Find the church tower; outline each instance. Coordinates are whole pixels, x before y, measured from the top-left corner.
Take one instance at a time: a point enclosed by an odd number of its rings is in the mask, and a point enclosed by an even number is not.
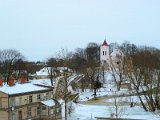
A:
[[[110,55],[109,50],[109,46],[106,41],[105,39],[103,43],[100,47],[100,61],[102,65],[108,62],[109,62],[109,57]]]

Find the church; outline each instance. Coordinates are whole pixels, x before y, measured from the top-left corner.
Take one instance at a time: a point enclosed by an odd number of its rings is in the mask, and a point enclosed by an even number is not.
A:
[[[106,63],[110,64],[110,60],[114,60],[116,62],[118,57],[121,56],[123,56],[124,55],[121,50],[117,47],[114,47],[113,49],[113,45],[111,49],[111,47],[107,42],[105,39],[102,45],[101,43],[100,50],[100,61],[101,65],[108,64]]]

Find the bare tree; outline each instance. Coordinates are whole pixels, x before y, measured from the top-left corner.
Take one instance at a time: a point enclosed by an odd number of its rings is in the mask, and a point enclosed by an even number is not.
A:
[[[72,113],[74,109],[73,102],[69,102],[68,109],[68,114],[70,115]]]
[[[12,75],[13,71],[13,66],[16,61],[20,59],[24,59],[24,57],[21,53],[16,50],[12,49],[5,49],[7,50],[3,50],[0,52],[0,56],[1,66],[2,64],[1,69],[4,69],[0,71],[4,71],[2,73],[4,78],[5,78],[8,84],[8,80],[11,75]]]
[[[51,85],[53,86],[53,79],[55,79],[57,75],[58,71],[57,68],[59,64],[58,63],[57,59],[55,58],[49,58],[46,63],[46,66],[44,67],[46,67],[51,81]]]
[[[13,73],[16,79],[18,79],[22,74],[26,74],[27,76],[27,71],[26,62],[24,60],[20,59],[14,62],[16,63],[13,64],[13,68],[14,72]]]
[[[72,55],[70,51],[69,53],[67,49],[61,49],[61,51],[59,51],[58,55],[57,55],[59,59],[63,60],[60,62],[62,62],[61,65],[62,65],[64,69],[63,70],[64,82],[63,80],[64,85],[63,83],[64,93],[64,97],[63,97],[65,105],[65,120],[67,120],[68,108],[67,106],[68,102],[68,95],[69,95],[68,91],[68,87],[69,83],[68,78],[70,75],[68,73],[68,68],[70,61],[70,57],[71,59]]]
[[[123,104],[125,100],[125,97],[118,97],[117,90],[114,90],[113,93],[114,97],[112,98],[113,100],[113,106],[109,108],[109,110],[111,114],[110,113],[111,118],[115,118],[118,119],[122,117],[126,111],[125,106],[124,108]]]
[[[85,50],[87,61],[90,62],[92,61],[97,62],[99,63],[100,57],[100,49],[98,45],[99,44],[93,43],[88,43],[87,48]]]
[[[97,94],[95,93],[97,93],[97,89],[101,88],[102,86],[102,81],[103,83],[102,78],[100,71],[100,67],[94,66],[96,64],[93,65],[88,68],[87,75],[89,77],[90,89],[93,90],[94,99],[96,99]]]
[[[114,81],[115,81],[117,88],[118,92],[119,91],[122,83],[125,79],[125,73],[124,75],[126,66],[125,62],[126,64],[126,58],[122,53],[120,54],[119,54],[114,57],[112,57],[114,56],[110,57],[110,60],[108,64],[109,64],[108,67],[109,65],[109,70],[111,73]]]
[[[159,52],[159,50],[151,49],[153,48],[149,48],[143,47],[145,48],[140,48],[138,52],[136,54],[132,54],[129,61],[127,62],[128,64],[127,74],[129,79],[134,87],[138,96],[143,107],[146,111],[150,110],[151,111],[156,111],[154,110],[159,109],[160,102],[158,98],[159,90],[159,81],[160,83],[159,76],[160,69],[159,64],[160,60],[158,56],[157,57],[157,52]],[[142,96],[145,100],[145,101],[142,100]]]

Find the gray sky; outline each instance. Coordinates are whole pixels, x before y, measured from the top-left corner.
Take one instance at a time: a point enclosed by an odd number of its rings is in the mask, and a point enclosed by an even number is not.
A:
[[[19,50],[28,60],[45,60],[46,58],[51,56],[62,48],[66,48],[70,50],[74,50],[75,48],[86,47],[87,43],[90,42],[102,43],[106,35],[108,43],[115,42],[121,43],[126,40],[137,45],[143,45],[152,46],[160,48],[160,0],[0,0],[0,43],[1,49],[5,49],[12,48]]]

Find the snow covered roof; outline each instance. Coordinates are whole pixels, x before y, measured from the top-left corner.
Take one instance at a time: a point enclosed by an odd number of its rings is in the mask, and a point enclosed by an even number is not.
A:
[[[45,67],[40,70],[41,71],[36,72],[36,75],[46,75],[47,77],[48,73],[48,69],[47,71],[48,68],[50,71],[50,67]]]
[[[51,99],[49,100],[47,100],[41,101],[41,103],[47,106],[52,107],[55,105],[55,101]]]
[[[23,93],[24,95],[24,93],[35,92],[46,90],[47,90],[51,89],[46,87],[34,85],[37,84],[48,86],[52,85],[51,84],[49,79],[43,79],[41,80],[34,80],[27,83],[22,84],[18,83],[14,83],[16,84],[14,86],[10,86],[6,84],[5,84],[2,86],[0,86],[0,91],[9,95],[19,94]]]
[[[50,68],[52,67],[45,67],[41,69],[41,70],[36,72],[36,75],[45,75],[45,76],[49,75],[51,69]],[[66,70],[70,71],[72,70],[66,67],[60,67],[54,68],[53,66],[53,69],[55,69],[59,70],[62,74],[63,70]],[[49,74],[48,72],[49,69]]]

